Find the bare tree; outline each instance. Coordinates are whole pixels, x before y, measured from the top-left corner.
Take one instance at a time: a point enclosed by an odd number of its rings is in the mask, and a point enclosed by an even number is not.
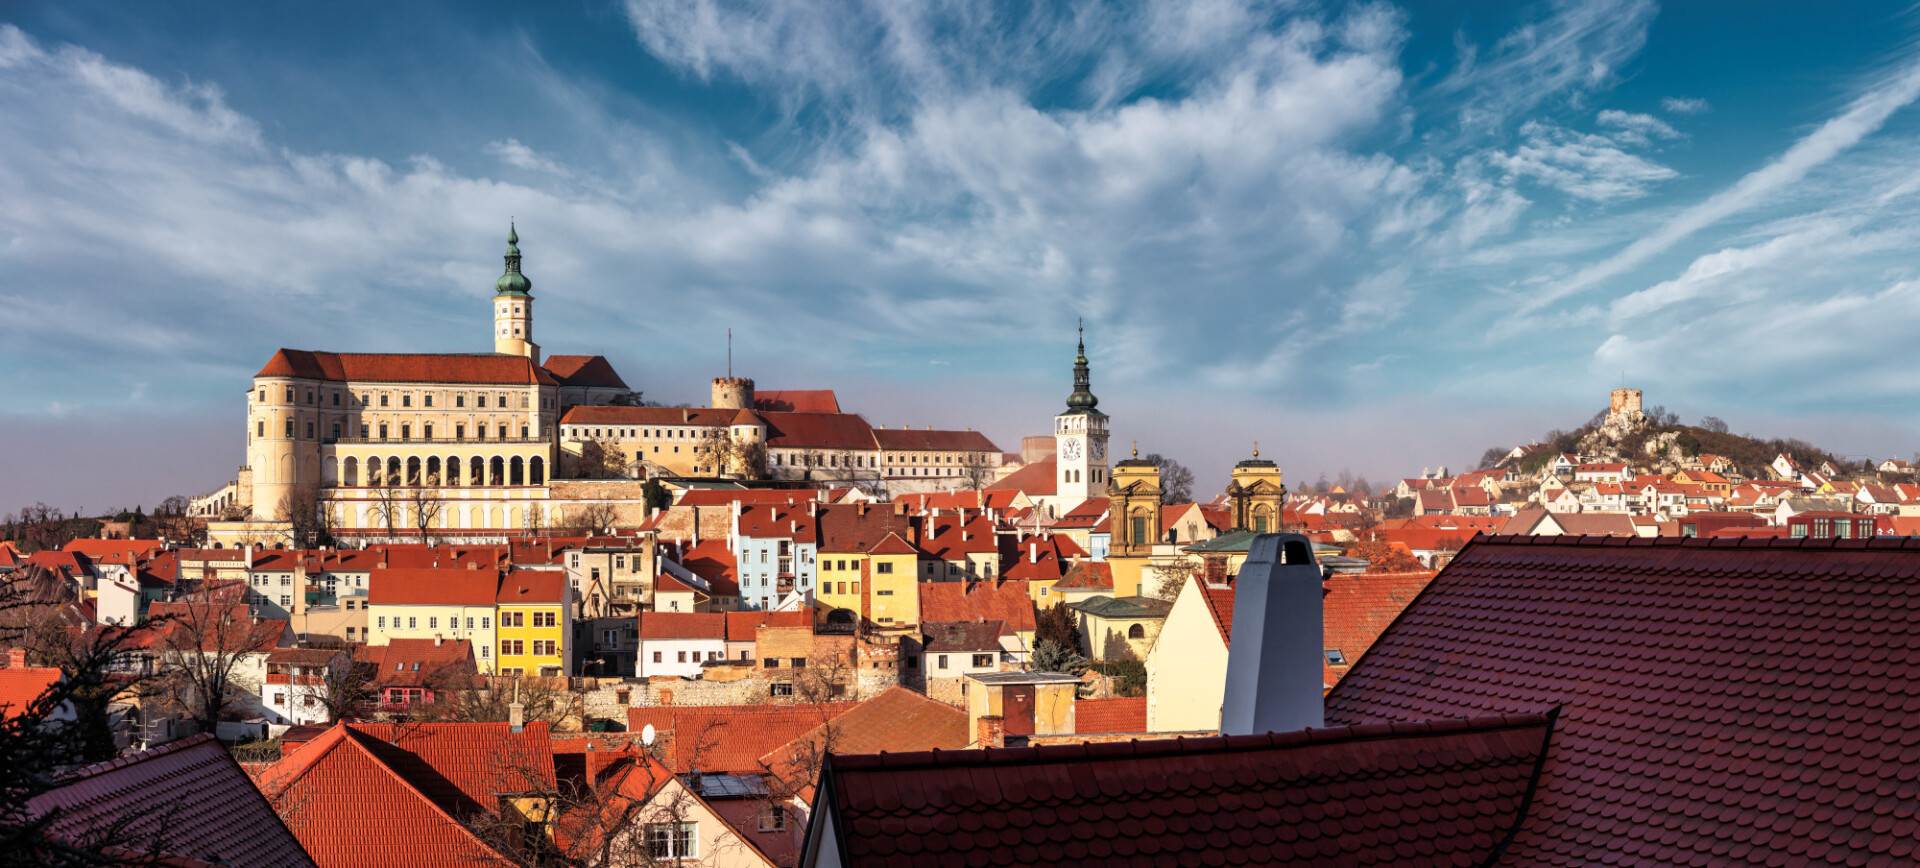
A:
[[[251,682],[242,670],[248,655],[265,653],[276,647],[287,624],[283,621],[260,619],[252,613],[242,585],[232,584],[190,592],[183,600],[150,605],[149,616],[164,619],[158,640],[168,664],[166,698],[199,724],[204,732],[214,733],[220,720],[239,711],[251,693],[256,696],[261,686]]]
[[[618,511],[614,504],[602,501],[587,503],[570,510],[564,516],[568,528],[583,535],[592,535],[604,532],[614,527],[618,519]]]
[[[325,709],[329,725],[342,721],[363,718],[376,705],[377,693],[374,683],[377,673],[371,664],[354,660],[351,650],[342,648],[336,658],[323,670],[315,681],[305,685],[297,692],[300,699],[310,698]]]
[[[332,510],[320,497],[318,486],[299,485],[291,488],[282,496],[276,511],[276,519],[289,523],[289,541],[294,548],[313,548],[334,546]]]
[[[1156,453],[1150,453],[1143,459],[1156,465],[1160,471],[1160,483],[1164,495],[1163,503],[1191,503],[1194,478],[1192,471],[1177,461]]]
[[[386,529],[388,541],[398,540],[400,528],[406,521],[406,505],[411,493],[408,489],[388,479],[383,479],[381,483],[371,488],[374,498],[369,505],[369,510],[373,518]]]
[[[405,491],[409,517],[417,532],[421,543],[426,544],[430,542],[429,533],[446,509],[438,485],[438,477],[428,478],[426,484],[413,486]]]
[[[626,478],[636,469],[627,455],[613,439],[601,437],[586,440],[581,443],[581,452],[574,462],[574,477],[581,479],[611,479]]]
[[[995,469],[989,462],[989,455],[985,453],[963,453],[964,464],[960,470],[969,490],[982,490],[996,479]]]
[[[565,679],[521,676],[496,676],[489,679],[470,681],[467,688],[458,692],[457,702],[450,714],[451,719],[462,722],[508,722],[512,706],[516,701],[523,707],[524,720],[543,721],[558,728],[572,713],[576,698],[565,686]]]
[[[1176,559],[1163,563],[1150,563],[1145,569],[1150,575],[1150,580],[1143,583],[1149,597],[1172,602],[1189,577],[1199,572],[1201,565],[1199,561],[1186,555],[1182,555]]]

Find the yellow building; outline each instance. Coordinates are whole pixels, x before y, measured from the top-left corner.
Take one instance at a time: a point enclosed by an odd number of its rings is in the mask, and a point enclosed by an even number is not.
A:
[[[1232,529],[1264,533],[1282,531],[1282,514],[1286,493],[1281,470],[1272,460],[1259,459],[1259,452],[1256,447],[1251,458],[1237,463],[1231,472],[1227,493],[1231,509],[1230,520]]]
[[[1224,694],[1233,599],[1231,585],[1209,584],[1194,576],[1180,590],[1146,659],[1148,731],[1156,732],[1218,731]]]
[[[517,569],[508,572],[500,583],[496,600],[496,633],[498,670],[501,675],[532,675],[555,677],[571,675],[570,657],[571,619],[571,586],[564,571]]]
[[[918,578],[920,551],[898,534],[891,533],[868,551],[866,560],[870,568],[868,586],[869,595],[868,616],[874,624],[884,627],[916,624],[919,620]]]
[[[1111,565],[1114,596],[1129,597],[1143,593],[1146,572],[1155,555],[1155,546],[1160,536],[1162,502],[1164,497],[1158,466],[1139,458],[1137,448],[1130,459],[1121,461],[1114,467],[1107,497],[1109,544],[1105,560]]]
[[[368,645],[385,645],[395,638],[442,639],[466,639],[472,642],[480,672],[487,673],[498,671],[494,655],[496,628],[496,598],[500,589],[500,573],[493,569],[435,568],[375,568],[370,571],[368,603]]]

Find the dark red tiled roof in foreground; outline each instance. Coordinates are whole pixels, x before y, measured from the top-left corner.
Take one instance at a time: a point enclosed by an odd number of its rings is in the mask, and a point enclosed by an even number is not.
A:
[[[81,768],[63,779],[59,787],[32,798],[26,811],[35,818],[58,812],[47,833],[56,840],[100,843],[116,825],[120,831],[104,839],[126,849],[135,857],[158,856],[152,864],[224,865],[242,868],[281,866],[308,868],[315,865],[260,792],[219,742],[205,734],[125,757]]]
[[[1495,536],[1471,543],[1380,638],[1326,699],[1329,724],[1402,721],[1563,708],[1530,816],[1500,864],[1510,866],[1613,864],[1705,865],[1913,864],[1920,843],[1920,668],[1920,540],[1647,539]]]
[[[1272,864],[1436,866],[1485,864],[1526,813],[1528,794],[1553,725],[1546,715],[1481,720],[1315,730],[1267,735],[943,752],[830,757],[807,846],[821,845],[823,823],[833,822],[846,866],[979,866],[983,865]]]

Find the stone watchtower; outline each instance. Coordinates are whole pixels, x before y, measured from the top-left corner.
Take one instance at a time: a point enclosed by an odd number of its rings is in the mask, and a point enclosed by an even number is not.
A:
[[[1642,409],[1642,391],[1637,389],[1622,388],[1611,391],[1610,414],[1615,415],[1629,415],[1640,413]]]
[[[753,409],[755,405],[755,384],[752,379],[744,378],[723,377],[712,380],[711,407],[715,409],[738,410],[746,410]]]
[[[493,299],[495,353],[525,356],[538,365],[540,361],[540,348],[533,342],[531,281],[521,272],[521,253],[517,246],[517,232],[510,222],[510,231],[504,256],[505,262],[504,274],[496,281],[496,294]]]

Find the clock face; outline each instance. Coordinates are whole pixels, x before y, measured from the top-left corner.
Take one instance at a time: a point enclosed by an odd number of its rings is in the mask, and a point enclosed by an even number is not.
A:
[[[1106,445],[1104,440],[1094,438],[1091,442],[1091,454],[1093,459],[1098,460],[1105,460],[1106,454]]]
[[[1061,444],[1061,456],[1066,460],[1071,461],[1078,460],[1081,454],[1081,450],[1080,443],[1078,438],[1068,438]]]

